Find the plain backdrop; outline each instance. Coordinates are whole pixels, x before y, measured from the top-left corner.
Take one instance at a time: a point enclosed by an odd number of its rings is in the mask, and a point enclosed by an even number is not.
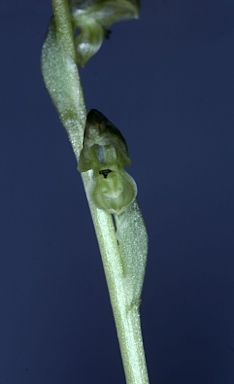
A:
[[[98,54],[80,71],[87,107],[99,109],[121,130],[127,141],[133,165],[128,171],[137,181],[139,192],[138,199],[144,215],[150,238],[149,256],[141,306],[142,325],[151,384],[234,384],[234,97],[234,4],[232,0],[142,0],[140,20],[117,23],[112,28],[111,38],[105,42]],[[107,289],[97,243],[72,149],[43,83],[40,68],[41,49],[52,12],[50,0],[26,0],[16,1],[0,0],[0,38],[1,42],[0,81],[0,122],[1,130],[0,153],[1,186],[0,215],[0,384],[84,384],[97,383],[120,384],[125,382]]]

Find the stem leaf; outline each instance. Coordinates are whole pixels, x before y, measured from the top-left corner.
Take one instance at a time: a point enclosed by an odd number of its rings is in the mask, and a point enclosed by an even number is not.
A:
[[[54,20],[52,17],[48,31],[42,50],[41,65],[42,63],[42,73],[46,87],[56,107],[60,118],[67,131],[77,159],[78,159],[83,143],[83,134],[86,118],[86,112],[81,85],[76,65],[73,59],[68,55],[64,49],[60,39],[56,32],[56,29]]]
[[[139,306],[145,273],[146,264],[148,248],[148,238],[146,228],[144,222],[137,200],[136,200],[120,215],[115,216],[117,227],[117,238],[119,245],[119,249],[122,260],[124,273],[124,278],[126,286],[126,290],[128,297],[128,302],[130,306],[134,305]]]

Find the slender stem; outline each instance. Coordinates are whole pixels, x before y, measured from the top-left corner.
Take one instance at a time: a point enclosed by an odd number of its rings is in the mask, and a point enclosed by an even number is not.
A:
[[[91,213],[99,245],[110,297],[113,312],[114,316],[121,353],[127,384],[149,384],[148,376],[141,330],[139,310],[137,306],[129,307],[126,298],[126,287],[124,287],[124,279],[122,267],[121,257],[117,243],[115,230],[111,216],[105,212],[96,208],[88,198]],[[89,171],[83,174],[83,181],[87,191],[90,180]]]
[[[116,234],[111,215],[97,208],[89,199],[88,191],[90,183],[92,180],[92,170],[82,174],[86,195],[88,200],[96,234],[98,241],[108,286],[110,298],[114,316],[121,353],[127,384],[149,384],[142,338],[138,306],[133,306],[129,307],[126,297],[126,288],[124,285],[124,277],[119,249],[116,238]],[[64,47],[69,55],[75,60],[75,52],[73,40],[73,34],[70,13],[67,0],[52,0],[57,31]],[[79,160],[80,143],[81,139],[77,137],[77,132],[71,124],[66,127],[77,161]],[[75,79],[74,77],[74,84],[79,80],[78,71]],[[78,109],[81,114],[85,112],[85,105],[83,105],[82,110]],[[80,126],[79,130],[81,133],[84,127]],[[82,121],[77,121],[78,126],[82,124]]]

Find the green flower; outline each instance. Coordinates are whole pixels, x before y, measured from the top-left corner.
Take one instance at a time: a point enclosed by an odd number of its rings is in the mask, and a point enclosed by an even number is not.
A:
[[[85,128],[83,148],[80,154],[78,169],[81,173],[93,169],[93,175],[92,186],[90,186],[89,195],[98,208],[102,209],[114,214],[120,214],[135,200],[137,193],[137,187],[135,182],[129,174],[124,170],[124,165],[130,165],[131,161],[129,157],[127,145],[120,131],[99,111],[92,109],[88,114]]]

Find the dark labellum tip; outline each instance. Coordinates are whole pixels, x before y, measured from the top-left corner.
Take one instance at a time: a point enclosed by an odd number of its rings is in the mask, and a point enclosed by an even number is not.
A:
[[[98,173],[103,175],[105,179],[107,178],[108,174],[112,172],[110,169],[106,169],[104,170],[98,171],[100,172]]]
[[[104,31],[104,37],[108,40],[109,40],[112,32],[110,29],[104,28],[103,27]]]

